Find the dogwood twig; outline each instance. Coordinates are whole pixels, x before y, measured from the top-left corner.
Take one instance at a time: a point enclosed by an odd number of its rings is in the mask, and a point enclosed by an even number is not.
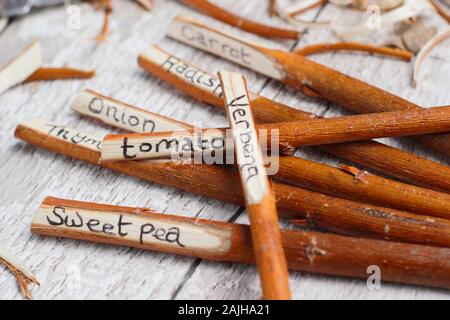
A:
[[[262,152],[260,148],[250,104],[250,100],[245,79],[242,75],[230,72],[220,72],[219,76],[224,94],[224,104],[226,108],[235,146],[237,163],[236,164],[239,169],[241,184],[249,217],[256,263],[259,271],[264,299],[275,300],[284,300],[291,299],[288,277],[288,272],[285,254],[283,250],[276,207],[276,200],[265,169]],[[246,135],[247,139],[242,139],[242,135]]]
[[[421,65],[433,48],[435,47],[450,37],[450,27],[443,31],[444,32],[438,34],[429,40],[422,48],[419,52],[415,61],[413,69],[412,83],[413,87],[416,87],[417,85],[420,68]]]
[[[206,0],[181,0],[181,2],[205,14],[223,22],[248,32],[269,38],[283,38],[297,40],[300,34],[298,31],[278,28],[262,24],[240,17],[217,6]]]
[[[15,133],[16,137],[36,146],[83,161],[149,181],[180,189],[200,195],[244,206],[244,198],[236,168],[199,164],[191,164],[179,162],[169,162],[159,163],[148,161],[115,162],[99,163],[100,154],[102,147],[100,138],[44,120],[32,120],[21,124],[17,127]],[[311,224],[332,231],[349,235],[363,235],[367,237],[372,237],[433,245],[450,247],[450,220],[414,214],[402,211],[347,200],[314,192],[285,184],[273,182],[272,186],[276,194],[278,211],[283,217],[305,219]]]
[[[34,234],[102,243],[118,246],[125,246],[204,259],[211,261],[255,264],[254,247],[249,226],[240,224],[223,222],[180,216],[156,213],[149,209],[118,206],[46,197],[37,211],[30,229]],[[356,278],[367,280],[367,267],[375,264],[381,268],[381,281],[446,288],[450,289],[450,249],[419,245],[334,235],[320,232],[281,230],[281,234],[289,268],[294,271],[298,271]],[[57,215],[64,219],[66,217],[83,218],[83,226],[78,227],[68,226]],[[85,226],[90,222],[98,225],[93,232]],[[155,225],[155,231],[144,226]],[[164,236],[155,237],[156,233]]]
[[[345,166],[335,167],[313,161],[291,156],[278,157],[279,168],[273,179],[294,185],[307,188],[315,191],[340,197],[351,200],[379,205],[420,214],[450,219],[450,194],[423,188],[387,179],[353,167]],[[75,111],[81,114],[101,121],[106,124],[132,132],[152,132],[163,131],[169,127],[173,130],[184,130],[194,128],[188,124],[158,115],[114,99],[103,96],[90,90],[86,90],[78,95],[71,107]]]
[[[418,156],[408,152],[374,141],[367,141],[330,145],[319,145],[320,150],[328,152],[348,161],[404,181],[410,183],[447,192],[450,192],[450,167]],[[145,70],[151,74],[163,80],[197,100],[217,107],[223,111],[222,94],[219,81],[217,77],[186,61],[155,46],[150,46],[139,56],[138,63]],[[265,123],[286,122],[300,120],[307,120],[319,118],[319,116],[285,105],[252,92],[251,97],[251,104],[257,124]]]

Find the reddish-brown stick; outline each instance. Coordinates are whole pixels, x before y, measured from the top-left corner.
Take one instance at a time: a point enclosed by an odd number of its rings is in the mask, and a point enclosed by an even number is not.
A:
[[[291,270],[355,278],[367,279],[368,266],[376,265],[381,268],[381,280],[407,284],[430,286],[450,289],[450,249],[427,246],[348,237],[316,232],[302,231],[282,230],[283,247],[286,253],[288,265]],[[197,232],[208,232],[213,231],[229,240],[228,250],[211,250],[195,247],[178,247],[155,243],[142,243],[100,232],[95,234],[76,229],[71,229],[62,225],[56,226],[34,220],[30,230],[35,234],[75,239],[137,248],[200,258],[213,261],[255,264],[250,228],[245,225],[155,213],[147,208],[135,208],[109,205],[47,197],[42,203],[36,216],[43,217],[54,210],[83,211],[86,216],[91,216],[101,220],[104,214],[122,216],[126,219],[148,219],[174,225],[193,226]]]
[[[416,213],[450,219],[450,194],[436,191],[402,183],[377,176],[353,167],[343,166],[339,168],[292,156],[284,156],[277,159],[279,164],[275,179],[322,193],[333,195],[347,199],[389,207]],[[188,124],[168,118],[102,95],[90,90],[84,90],[75,100],[71,108],[81,114],[101,121],[107,124],[132,132],[159,131],[169,126],[176,130],[182,130],[194,128]],[[115,110],[119,113],[124,115],[123,119],[142,117],[140,123],[154,123],[154,126],[147,126],[129,125],[125,126],[119,118],[112,118],[113,112],[110,110]]]
[[[349,235],[363,235],[367,237],[372,237],[441,246],[450,246],[450,220],[412,214],[405,212],[351,201],[321,194],[300,188],[278,183],[273,183],[279,212],[283,217],[299,219],[305,219],[307,223],[336,232]],[[214,166],[201,164],[165,163],[144,161],[99,163],[101,144],[101,139],[77,131],[63,126],[59,126],[46,121],[40,122],[31,121],[17,126],[15,133],[16,137],[36,146],[86,162],[153,182],[223,201],[241,205],[245,205],[237,171],[233,168]]]
[[[263,124],[257,126],[259,135],[263,136],[262,131],[266,133],[268,148],[273,147],[273,143],[279,144],[282,150],[293,151],[298,147],[303,146],[338,143],[342,142],[368,140],[377,138],[415,135],[427,133],[444,132],[450,131],[450,107],[435,107],[435,108],[407,111],[386,112],[363,115],[347,116],[335,118],[326,118],[291,122]],[[151,151],[140,152],[136,145],[169,139],[180,135],[176,139],[181,142],[198,134],[211,139],[226,140],[226,128],[214,128],[214,129],[192,130],[188,130],[184,133],[177,133],[172,131],[149,133],[117,134],[110,134],[105,137],[103,143],[102,160],[136,160],[136,155],[126,158],[125,153],[126,149],[124,145],[126,140],[133,145],[134,153],[140,158],[155,158],[161,155],[155,147]]]
[[[66,79],[86,79],[91,78],[95,76],[95,70],[85,70],[70,68],[51,68],[41,67],[26,79],[24,82],[39,81],[59,80]]]
[[[339,104],[357,113],[366,113],[387,112],[399,110],[418,110],[422,107],[381,89],[291,52],[265,48],[256,44],[250,43],[210,28],[194,20],[178,16],[172,23],[168,32],[169,36],[200,49],[213,53],[262,73],[301,90],[306,94],[313,96],[318,96]],[[419,141],[432,148],[450,156],[450,134],[444,133],[414,137]],[[243,55],[237,56],[231,54],[231,50],[224,50],[223,46],[212,46],[199,43],[199,39],[206,39],[205,43],[226,43],[229,49],[233,47],[247,49],[247,56],[243,60]]]
[[[293,30],[279,28],[266,25],[238,16],[217,6],[206,0],[181,0],[181,2],[202,13],[230,25],[251,33],[268,38],[280,38],[296,40],[300,36],[300,32]]]
[[[357,164],[410,183],[448,192],[450,191],[450,167],[431,161],[408,152],[373,141],[358,142],[319,146],[320,149]],[[223,106],[219,81],[216,77],[178,58],[155,46],[151,46],[139,56],[138,63],[145,70],[176,87],[197,100],[216,106],[223,110]],[[252,107],[256,122],[261,123],[284,122],[317,118],[319,116],[304,112],[252,93]],[[186,75],[193,74],[192,78]]]
[[[250,105],[250,101],[245,78],[240,74],[225,71],[218,73],[224,95],[224,103],[226,107],[235,147],[236,161],[249,218],[254,250],[255,259],[260,277],[264,299],[275,300],[283,300],[292,299],[289,287],[289,278],[285,254],[283,250],[276,205],[275,196],[267,175],[262,154]],[[249,138],[245,141],[240,137],[244,134]]]

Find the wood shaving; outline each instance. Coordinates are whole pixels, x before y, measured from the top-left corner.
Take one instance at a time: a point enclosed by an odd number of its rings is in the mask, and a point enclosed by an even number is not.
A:
[[[4,248],[0,247],[0,264],[4,265],[7,269],[11,271],[15,276],[21,291],[24,298],[29,300],[33,298],[32,297],[28,287],[30,284],[34,284],[39,285],[38,281],[31,271],[20,261],[17,258]]]
[[[0,95],[8,89],[22,82],[42,66],[42,59],[41,48],[40,43],[36,41],[27,47],[16,57],[3,67],[0,71]]]
[[[420,70],[420,66],[431,51],[431,50],[444,41],[450,37],[450,27],[448,27],[448,28],[431,39],[427,42],[419,52],[417,56],[416,60],[414,64],[413,71],[412,83],[413,87],[416,87],[418,80],[418,75]]]
[[[421,19],[415,21],[415,23],[411,24],[404,23],[404,30],[401,35],[401,39],[405,47],[410,51],[416,53],[434,36],[437,34],[437,27],[427,27]]]
[[[85,70],[63,67],[65,68],[40,68],[27,78],[24,82],[39,81],[61,80],[64,79],[87,79],[91,78],[95,76],[95,70]]]
[[[380,29],[370,29],[365,22],[359,25],[344,28],[340,27],[334,27],[333,29],[336,34],[341,38],[353,37],[352,36],[369,34],[378,30],[389,30],[394,28],[397,23],[413,19],[433,9],[432,5],[426,0],[405,0],[402,6],[383,14],[379,17]]]

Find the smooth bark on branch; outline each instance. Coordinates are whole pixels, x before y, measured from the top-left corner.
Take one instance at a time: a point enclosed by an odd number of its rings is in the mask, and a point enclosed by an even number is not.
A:
[[[297,147],[315,145],[366,140],[378,138],[415,135],[427,133],[444,132],[450,131],[450,107],[436,107],[427,109],[407,111],[385,112],[363,115],[346,116],[334,118],[326,118],[280,123],[261,124],[257,126],[259,137],[266,137],[267,142],[261,141],[269,148],[274,148],[274,143],[280,146],[281,151],[292,153]],[[227,133],[228,129],[221,128],[199,130],[195,129],[182,132],[173,131],[152,133],[108,134],[103,141],[102,160],[132,160],[170,156],[174,154],[174,147],[178,148],[185,141],[195,141],[198,136],[208,141],[206,147],[208,151],[215,149],[214,141],[222,141],[215,146],[222,148],[223,143],[227,149],[232,145]],[[170,143],[173,140],[175,144]]]
[[[418,185],[448,192],[450,191],[450,167],[415,155],[411,153],[373,141],[346,143],[328,145],[322,145],[317,148],[352,162],[401,180]],[[169,83],[198,100],[215,106],[224,109],[221,96],[221,90],[219,81],[216,77],[181,59],[155,46],[149,46],[139,57],[138,62],[141,67],[150,73]],[[259,123],[284,122],[317,118],[318,116],[290,107],[250,92],[252,100],[252,107],[255,119]]]
[[[277,159],[279,164],[278,170],[275,174],[275,179],[322,193],[333,195],[347,199],[389,207],[416,213],[450,219],[450,195],[448,194],[403,183],[377,176],[353,167],[343,166],[339,168],[298,157],[285,156]],[[194,128],[188,124],[168,118],[102,95],[91,90],[85,90],[80,93],[72,104],[71,109],[81,114],[101,121],[106,124],[132,132],[161,131],[169,126],[173,130],[182,130]]]
[[[212,261],[255,264],[250,228],[246,225],[156,213],[149,209],[108,205],[47,197],[40,206],[33,220],[31,231],[35,234],[117,245],[200,258]],[[281,230],[283,245],[287,258],[288,266],[291,270],[355,278],[367,279],[367,268],[374,264],[381,268],[381,281],[446,288],[450,289],[450,249],[427,246],[348,237],[316,232],[303,231]],[[97,233],[92,232],[86,226],[75,228],[67,226],[55,213],[66,216],[80,214],[85,224],[93,218],[103,224]],[[154,238],[147,229],[142,230],[143,223],[153,223],[166,231],[166,237],[161,240]],[[118,235],[119,219],[132,225],[122,226],[128,234],[122,236]],[[180,232],[167,234],[168,228],[175,228]],[[105,224],[108,229],[104,232]],[[111,221],[117,222],[114,226]]]
[[[173,21],[168,31],[168,36],[195,47],[212,53],[281,81],[299,89],[310,96],[319,96],[343,106],[357,113],[366,113],[387,112],[401,110],[417,110],[421,107],[402,98],[376,87],[318,63],[314,62],[295,53],[265,48],[253,43],[250,43],[210,28],[194,20],[184,17],[177,17]],[[432,148],[450,156],[450,134],[444,133],[429,135],[417,136],[415,139]],[[241,54],[237,55],[227,48],[238,48]]]
[[[251,109],[246,80],[241,74],[223,71],[218,74],[224,94],[224,104],[227,110],[229,122],[235,147],[236,161],[249,218],[254,250],[255,259],[261,280],[263,295],[264,299],[277,300],[284,300],[291,299],[289,284],[289,278],[285,254],[283,250],[275,197],[265,169],[263,155],[259,142]]]
[[[449,220],[413,214],[406,212],[355,202],[310,191],[301,188],[278,183],[273,183],[278,208],[284,217],[290,218],[303,219],[308,223],[336,232],[349,235],[362,235],[368,237],[372,237],[441,246],[450,246],[450,224]],[[45,120],[33,120],[21,124],[17,127],[15,133],[16,137],[36,146],[86,162],[156,183],[243,206],[244,201],[236,169],[230,168],[199,164],[167,163],[157,163],[149,161],[117,162],[99,163],[101,147],[101,139]]]

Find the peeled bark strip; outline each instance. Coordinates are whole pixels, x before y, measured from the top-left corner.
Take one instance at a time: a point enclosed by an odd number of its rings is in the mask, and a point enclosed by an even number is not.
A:
[[[137,248],[200,258],[213,261],[255,264],[250,227],[240,224],[211,221],[194,218],[155,213],[148,209],[115,206],[47,197],[40,206],[33,220],[31,230],[34,234],[75,239]],[[426,246],[347,237],[315,232],[281,230],[281,234],[289,268],[298,271],[356,278],[367,279],[367,268],[371,265],[380,266],[382,281],[446,288],[450,289],[450,249]],[[69,226],[60,219],[67,216],[83,220],[83,225]],[[153,225],[153,232],[147,224]],[[90,222],[92,230],[86,225]]]
[[[432,49],[447,39],[450,38],[450,27],[447,28],[447,29],[433,37],[420,49],[413,67],[413,78],[412,76],[413,87],[416,87],[418,81],[418,77],[419,71],[421,65]]]
[[[424,215],[450,219],[450,194],[435,191],[398,182],[374,175],[366,171],[351,167],[342,165],[340,169],[316,162],[296,157],[285,156],[279,158],[279,169],[275,177],[278,181],[309,189],[314,191],[364,203],[369,203],[386,207],[394,208]]]
[[[4,248],[0,247],[0,264],[2,264],[13,273],[16,278],[22,294],[24,298],[29,300],[33,298],[32,297],[28,287],[31,284],[35,284],[39,285],[38,281],[31,271],[20,261],[17,258]]]
[[[268,148],[273,148],[273,142],[277,143],[281,149],[289,151],[301,146],[329,144],[352,141],[358,141],[386,137],[417,135],[427,133],[446,132],[450,131],[450,107],[437,107],[420,110],[389,112],[384,112],[365,115],[348,116],[326,119],[316,119],[304,121],[264,124],[256,126],[261,137],[265,133]],[[178,152],[191,152],[191,144],[198,139],[205,140],[205,150],[209,152],[217,148],[230,148],[232,144],[227,137],[227,129],[213,128],[215,129],[189,130],[182,132],[173,131],[165,132],[130,134],[110,134],[105,137],[103,143],[102,160],[127,160],[148,159],[164,157],[169,157]]]
[[[375,54],[373,53],[394,57],[399,58],[406,61],[410,61],[414,54],[408,51],[395,48],[383,47],[369,45],[361,43],[351,42],[342,42],[338,43],[325,43],[315,44],[303,47],[299,49],[294,50],[294,53],[306,56],[314,54],[327,52],[334,51],[342,51],[342,50],[366,52],[371,54]]]
[[[37,70],[42,66],[42,60],[41,47],[39,41],[35,41],[28,46],[16,57],[3,67],[0,70],[0,95],[8,89],[22,82],[26,79]]]
[[[235,144],[236,164],[239,170],[239,174],[250,221],[250,226],[256,262],[260,277],[264,299],[273,300],[283,300],[292,299],[289,287],[289,277],[285,254],[283,250],[275,197],[267,175],[251,109],[245,78],[240,74],[228,72],[220,72],[219,77],[224,95],[224,103],[226,107],[233,138]]]
[[[363,235],[367,237],[372,237],[441,246],[450,246],[450,221],[448,220],[413,214],[405,212],[351,201],[321,194],[300,188],[278,183],[272,183],[277,199],[277,206],[284,218],[306,219],[308,223],[340,233],[350,235]],[[167,163],[156,163],[147,161],[117,162],[110,162],[99,164],[101,141],[96,137],[43,120],[34,120],[23,123],[16,128],[15,136],[29,143],[63,155],[156,183],[239,205],[245,205],[236,170],[230,168],[199,164]]]
[[[319,146],[320,149],[352,162],[410,183],[448,192],[450,191],[450,167],[419,157],[411,153],[373,141],[347,143]],[[222,92],[219,81],[216,77],[155,46],[151,46],[139,56],[138,62],[140,66],[150,73],[169,83],[194,98],[223,109]],[[255,120],[260,123],[283,122],[319,118],[311,113],[304,112],[263,97],[254,93],[250,93]]]
[[[206,0],[181,0],[181,2],[202,13],[230,25],[251,33],[268,38],[280,38],[297,40],[300,35],[299,31],[293,30],[283,29],[266,25],[243,18],[221,8]]]
[[[279,168],[274,178],[284,182],[319,192],[365,203],[369,203],[386,207],[390,207],[415,213],[450,219],[450,194],[422,188],[383,178],[355,168],[347,166],[335,167],[305,159],[289,156],[279,157]],[[89,90],[84,90],[75,100],[71,109],[87,116],[92,116],[105,123],[134,132],[157,131],[160,127],[158,122],[161,116],[153,114],[134,106],[100,95]],[[141,120],[134,125],[123,126],[120,119],[127,119],[134,114],[143,116]],[[193,128],[186,123],[180,122],[173,122],[180,126],[174,130],[183,130]],[[154,119],[158,125],[154,126],[141,125],[146,122],[142,119]],[[111,121],[117,111],[117,121]],[[164,117],[163,121],[175,121]],[[97,99],[101,99],[105,104],[100,104]],[[111,109],[114,105],[117,109]],[[95,102],[96,108],[92,106]]]
[[[59,80],[66,79],[87,79],[91,78],[95,76],[95,70],[84,70],[64,67],[60,68],[53,68],[41,67],[28,77],[24,82],[39,81]]]
[[[378,88],[320,64],[307,59],[295,53],[265,48],[256,44],[250,43],[210,28],[194,20],[182,17],[177,17],[170,26],[167,35],[182,42],[202,50],[209,52],[283,82],[299,89],[308,94],[321,97],[346,107],[354,112],[361,113],[387,112],[399,110],[413,110],[420,109],[420,106]],[[418,136],[415,139],[440,152],[450,155],[450,136],[446,134],[432,134],[434,135]]]

